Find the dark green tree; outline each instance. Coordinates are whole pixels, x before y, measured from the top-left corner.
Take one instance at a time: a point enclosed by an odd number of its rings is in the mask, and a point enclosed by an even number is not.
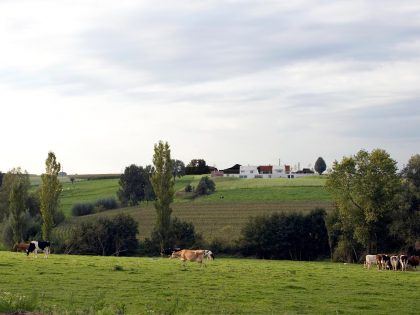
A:
[[[410,158],[407,165],[401,170],[402,182],[401,191],[398,200],[398,207],[393,219],[391,230],[393,238],[399,239],[402,243],[401,245],[407,249],[414,247],[416,241],[420,239],[420,155],[416,154]]]
[[[315,163],[315,165],[314,167],[316,172],[320,175],[325,171],[327,167],[325,162],[323,158],[319,156]]]
[[[43,221],[42,230],[42,235],[45,240],[50,240],[52,230],[54,226],[54,217],[58,209],[59,205],[59,197],[62,190],[62,186],[58,179],[58,174],[61,170],[61,166],[59,162],[57,162],[55,154],[53,152],[49,152],[45,163],[46,165],[46,172],[41,175],[40,200],[40,209]]]
[[[384,236],[388,235],[388,227],[396,207],[396,196],[400,186],[399,178],[396,172],[396,163],[385,150],[375,149],[370,153],[364,150],[360,150],[355,156],[348,157],[344,157],[341,162],[334,162],[333,169],[327,180],[326,187],[330,191],[339,210],[339,217],[343,234],[353,238],[351,239],[347,238],[348,243],[351,243],[352,239],[363,245],[366,251],[371,252],[376,252],[385,246],[385,241]]]
[[[172,160],[173,166],[173,177],[175,182],[176,178],[179,178],[185,175],[185,170],[186,170],[184,162],[180,160],[174,159]]]
[[[152,185],[156,196],[156,199],[154,204],[157,214],[156,228],[160,241],[160,250],[162,250],[170,245],[169,243],[170,239],[171,213],[172,213],[171,204],[173,202],[174,194],[173,166],[172,164],[170,147],[168,143],[160,141],[159,143],[154,146],[153,164],[155,170],[151,178]]]
[[[117,193],[118,198],[123,206],[133,206],[137,205],[141,202],[147,200],[153,200],[154,196],[150,180],[150,175],[147,169],[133,164],[127,167],[126,166],[124,173],[120,177],[119,183],[120,187]]]
[[[212,180],[207,176],[205,176],[201,178],[197,186],[195,191],[196,195],[206,195],[210,194],[214,192],[216,188],[216,186],[213,180]]]
[[[186,166],[185,171],[186,175],[197,175],[206,174],[210,173],[209,167],[207,165],[205,160],[203,159],[194,159],[190,161],[190,163]]]

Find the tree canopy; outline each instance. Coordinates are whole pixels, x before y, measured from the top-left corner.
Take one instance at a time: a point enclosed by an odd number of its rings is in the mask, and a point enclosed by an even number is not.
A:
[[[387,152],[381,149],[375,149],[370,153],[364,150],[360,150],[356,155],[348,157],[344,157],[341,162],[334,162],[333,169],[327,181],[327,189],[331,192],[339,210],[339,218],[341,222],[343,233],[349,235],[365,247],[367,251],[375,251],[384,246],[384,235],[388,235],[387,229],[392,217],[392,213],[396,206],[395,202],[398,191],[400,187],[400,182],[397,173],[396,161],[392,160]]]
[[[316,172],[320,175],[325,171],[327,167],[325,162],[323,158],[319,156],[315,163],[315,165],[314,167]]]
[[[140,202],[145,201],[154,200],[155,195],[150,181],[150,173],[152,169],[150,166],[145,168],[133,164],[127,167],[126,166],[124,173],[120,177],[119,183],[120,187],[117,193],[118,198],[123,206],[134,206],[139,204]]]

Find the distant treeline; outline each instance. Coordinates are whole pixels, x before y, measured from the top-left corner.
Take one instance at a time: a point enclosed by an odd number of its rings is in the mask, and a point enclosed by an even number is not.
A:
[[[119,179],[121,175],[122,174],[87,174],[79,175],[75,174],[77,175],[68,175],[68,177],[77,179],[90,180],[113,179]]]

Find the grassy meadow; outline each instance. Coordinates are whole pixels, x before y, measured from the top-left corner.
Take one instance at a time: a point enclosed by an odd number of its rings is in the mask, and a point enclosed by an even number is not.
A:
[[[173,215],[194,224],[196,230],[208,240],[215,238],[229,240],[236,239],[239,235],[242,228],[251,216],[276,212],[307,212],[318,207],[328,209],[332,207],[331,199],[324,187],[325,183],[325,177],[314,176],[291,179],[241,179],[230,177],[219,177],[213,178],[216,184],[216,192],[208,196],[192,199],[191,195],[184,193],[185,186],[189,184],[195,187],[202,176],[185,176],[176,180],[175,185],[176,196],[173,205]],[[118,179],[113,179],[81,180],[73,183],[63,181],[63,191],[61,197],[61,206],[67,217],[71,217],[71,207],[77,203],[94,202],[101,198],[115,197],[118,189]],[[89,216],[72,218],[72,223],[98,216],[111,216],[123,211],[133,216],[139,223],[139,238],[142,239],[149,236],[155,221],[155,212],[152,201],[138,206],[115,210]]]
[[[395,311],[402,314],[418,314],[420,303],[418,296],[420,288],[420,271],[399,272],[370,270],[363,269],[362,265],[324,262],[269,261],[265,260],[217,258],[207,263],[207,268],[200,268],[197,263],[188,263],[184,268],[180,261],[166,258],[108,257],[52,255],[47,259],[27,257],[22,253],[0,252],[0,311],[2,306],[1,295],[18,296],[25,295],[33,308],[43,311],[53,311],[57,314],[105,314],[151,314],[359,314],[388,314]]]

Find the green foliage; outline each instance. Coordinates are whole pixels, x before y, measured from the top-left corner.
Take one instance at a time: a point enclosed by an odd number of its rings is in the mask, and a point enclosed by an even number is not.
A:
[[[197,175],[206,174],[210,173],[209,168],[207,165],[205,160],[203,159],[192,159],[185,169],[185,174],[188,175]]]
[[[342,224],[342,230],[344,235],[349,235],[365,247],[368,252],[374,252],[386,246],[386,240],[382,237],[388,235],[388,227],[389,223],[392,219],[393,213],[396,207],[396,199],[397,193],[400,187],[400,182],[396,172],[396,162],[390,158],[389,154],[383,150],[377,149],[370,153],[363,150],[359,151],[355,156],[349,157],[345,157],[340,163],[334,162],[333,170],[327,181],[327,187],[332,194],[339,210],[339,218]]]
[[[75,204],[72,208],[72,215],[75,216],[82,216],[105,211],[119,208],[118,202],[117,202],[115,198],[102,198],[93,203],[83,203]]]
[[[26,201],[28,197],[29,181],[29,176],[26,172],[22,173],[19,168],[11,172],[15,180],[14,180],[9,196],[9,208],[10,222],[13,233],[13,242],[19,242],[23,240],[23,224],[26,208]]]
[[[175,159],[172,160],[173,168],[173,176],[174,182],[176,178],[179,178],[185,175],[186,173],[185,169],[185,165],[183,161]]]
[[[199,196],[208,195],[215,192],[216,188],[216,186],[213,180],[212,180],[207,176],[205,176],[201,178],[196,188],[195,193]]]
[[[329,255],[327,231],[324,222],[325,210],[319,209],[315,209],[306,216],[296,213],[286,215],[275,213],[268,216],[264,215],[250,218],[248,222],[242,230],[242,237],[240,241],[243,254],[247,256],[257,256],[258,258],[271,259],[313,260],[314,259],[324,258]]]
[[[202,236],[196,232],[194,225],[190,222],[183,221],[176,217],[171,221],[170,231],[168,235],[168,241],[169,247],[175,248],[173,247],[187,248],[200,248],[204,243]],[[159,255],[160,251],[160,247],[161,239],[158,231],[155,227],[151,234],[151,239],[147,238],[145,241],[143,250],[146,255],[154,256]]]
[[[142,201],[154,199],[154,193],[151,185],[150,178],[151,173],[142,167],[133,164],[125,168],[124,174],[121,175],[119,182],[120,188],[117,193],[118,197],[120,201],[123,206],[134,206],[138,204]]]
[[[75,204],[72,208],[72,215],[75,216],[82,216],[92,214],[94,213],[94,205],[90,203],[82,203],[78,204]]]
[[[193,186],[192,188],[191,184],[189,184],[186,186],[185,187],[184,191],[187,192],[192,192],[193,190]]]
[[[67,239],[64,240],[66,244],[60,244],[61,248],[66,248],[67,253],[77,254],[100,255],[106,256],[113,255],[131,255],[137,252],[138,246],[138,242],[136,236],[138,232],[138,223],[130,216],[126,214],[120,214],[112,218],[102,217],[95,220],[82,222],[79,226],[73,226],[68,233]]]
[[[420,155],[418,154],[411,157],[407,164],[401,172],[402,180],[401,190],[398,197],[398,206],[391,225],[391,234],[394,239],[398,239],[404,248],[411,249],[415,246],[415,242],[420,239]]]
[[[320,175],[325,171],[327,167],[325,162],[323,158],[322,157],[318,157],[318,159],[316,160],[314,168],[316,172]]]
[[[53,152],[49,152],[45,163],[46,165],[46,172],[41,175],[42,184],[40,190],[40,209],[42,216],[43,221],[42,230],[42,235],[45,240],[50,240],[51,232],[54,226],[54,215],[58,209],[59,201],[59,197],[62,190],[62,186],[58,179],[58,174],[61,169],[61,165],[56,160],[55,154]]]
[[[156,200],[154,204],[156,210],[157,218],[155,227],[160,239],[160,249],[162,250],[169,246],[169,241],[171,221],[171,215],[172,211],[171,204],[174,198],[174,182],[172,176],[173,168],[170,148],[168,142],[164,143],[161,141],[157,144],[155,144],[154,148],[153,163],[155,170],[151,178],[152,185],[156,195]]]

